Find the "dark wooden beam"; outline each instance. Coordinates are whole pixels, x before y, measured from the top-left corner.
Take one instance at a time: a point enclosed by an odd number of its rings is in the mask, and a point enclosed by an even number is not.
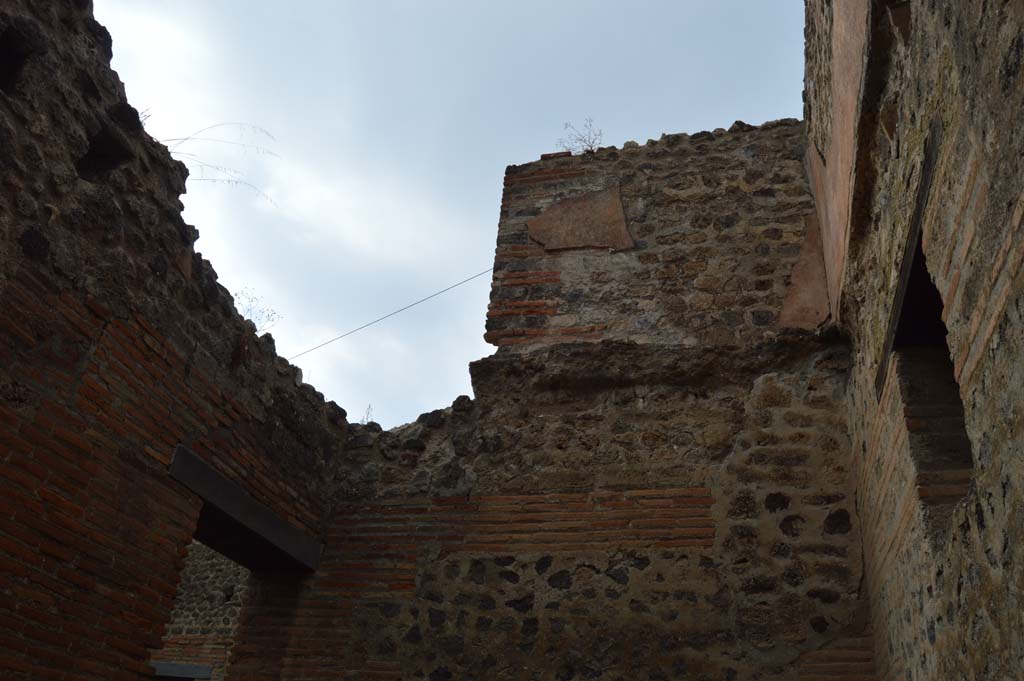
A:
[[[215,470],[211,466],[185,447],[180,445],[175,449],[169,474],[204,500],[194,538],[253,571],[285,570],[314,571],[318,566],[322,548],[320,541],[292,525],[265,505],[248,494],[244,489]]]

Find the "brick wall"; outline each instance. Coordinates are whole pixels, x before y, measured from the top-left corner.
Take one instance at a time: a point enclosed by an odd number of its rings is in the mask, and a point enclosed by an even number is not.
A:
[[[798,662],[797,669],[798,673],[797,678],[801,681],[874,681],[885,676],[876,675],[873,650],[874,638],[870,625],[866,625],[861,632],[835,640],[823,648],[802,655]]]
[[[936,674],[934,658],[920,656],[919,651],[935,644],[936,636],[951,624],[933,599],[934,580],[941,579],[941,568],[937,567],[936,554],[942,550],[951,532],[956,530],[953,514],[970,492],[972,470],[963,422],[963,412],[954,385],[934,387],[936,374],[950,373],[948,357],[919,357],[915,351],[893,355],[871,434],[859,470],[859,504],[864,525],[866,574],[879,603],[874,612],[878,632],[906,631],[900,635],[878,640],[878,645],[890,647],[881,669],[884,678],[903,678],[917,673]]]
[[[772,337],[806,231],[805,218],[814,211],[802,170],[803,127],[793,119],[756,127],[737,122],[730,130],[665,136],[644,145],[605,149],[581,156],[558,155],[507,169],[499,226],[486,339],[495,345],[523,348],[540,344],[603,339],[696,346],[750,343]]]
[[[868,21],[841,27],[839,14],[834,15],[834,31],[869,31],[856,151],[853,161],[831,171],[858,177],[843,284],[843,320],[858,353],[849,395],[852,435],[864,457],[857,457],[859,505],[864,513],[865,553],[880,664],[887,675],[913,679],[1014,677],[1021,654],[1019,595],[1024,585],[1024,568],[1012,547],[1021,531],[1020,464],[1024,443],[1020,414],[1022,274],[1022,142],[1015,116],[1024,95],[1020,61],[1024,15],[1015,3],[938,5],[919,1],[874,3]],[[970,463],[951,467],[936,478],[920,468],[921,444],[948,437],[951,420],[922,419],[911,392],[934,372],[896,380],[902,360],[884,354],[886,333],[892,314],[906,245],[915,224],[920,230],[929,274],[941,295],[955,382],[963,405],[963,426],[969,439]],[[887,368],[888,382],[879,400],[874,386],[880,367]]]
[[[344,412],[302,384],[296,370],[274,354],[272,338],[256,339],[251,324],[240,318],[209,264],[192,251],[197,232],[180,218],[183,170],[143,129],[110,65],[110,37],[92,18],[89,3],[9,3],[0,12],[2,73],[0,108],[0,341],[0,674],[6,679],[134,679],[149,675],[148,660],[160,646],[202,501],[168,476],[168,464],[175,445],[186,444],[219,472],[299,529],[317,535],[327,509],[333,471],[346,434]]]
[[[9,398],[0,408],[3,421],[5,505],[0,534],[8,554],[5,575],[6,611],[12,635],[5,640],[10,665],[32,678],[46,669],[77,670],[111,678],[134,678],[152,649],[159,647],[163,623],[168,619],[182,562],[198,516],[200,501],[168,478],[167,469],[174,443],[187,443],[227,476],[244,483],[251,494],[265,501],[293,524],[316,531],[323,501],[313,496],[296,469],[281,469],[267,456],[257,423],[235,401],[176,353],[143,318],[119,319],[104,316],[106,308],[89,298],[86,305],[59,290],[41,274],[23,269],[8,283],[1,296],[7,311],[0,328]]]
[[[0,526],[4,565],[0,659],[12,679],[133,679],[148,675],[147,662],[183,652],[173,604],[202,501],[167,476],[170,454],[181,443],[294,526],[328,539],[321,570],[310,576],[254,573],[239,614],[227,674],[232,679],[531,677],[541,673],[565,678],[634,675],[707,678],[792,677],[802,655],[861,631],[858,523],[849,502],[846,430],[838,402],[849,360],[842,342],[778,326],[813,207],[801,175],[801,127],[793,121],[684,136],[581,158],[560,156],[508,174],[490,331],[542,330],[546,342],[513,344],[472,368],[476,395],[388,434],[369,426],[349,429],[343,411],[323,400],[240,319],[209,265],[192,251],[196,231],[180,220],[182,172],[142,130],[109,66],[109,39],[84,8],[20,4],[0,19],[28,45],[0,109],[10,151],[2,160],[4,226],[0,334],[4,498]],[[593,191],[603,195],[601,233],[582,231]],[[43,72],[82,86],[81,97],[57,96]],[[207,637],[190,650],[194,660],[224,649],[224,642]],[[543,255],[534,250],[524,218],[535,218]],[[178,611],[188,613],[187,587]]]
[[[802,177],[802,126],[785,123],[684,136],[583,157],[560,155],[508,170],[487,336],[501,347],[496,355],[471,365],[475,399],[465,398],[387,433],[372,424],[350,426],[345,456],[360,464],[332,521],[321,570],[300,586],[263,584],[242,612],[244,632],[231,661],[232,678],[309,678],[327,669],[341,678],[631,678],[793,678],[827,669],[851,679],[870,678],[873,662],[863,645],[868,611],[860,593],[860,534],[850,492],[849,448],[842,402],[850,358],[841,339],[785,329],[778,323],[808,231],[811,204]],[[282,631],[264,614],[275,609],[299,613]]]
[[[216,681],[224,679],[230,652],[236,638],[241,606],[246,599],[250,577],[250,571],[194,540],[188,548],[188,555],[177,589],[171,621],[167,626],[161,649],[153,655],[154,660],[172,663],[195,664],[212,667],[212,678]]]
[[[770,669],[785,679],[795,650],[815,648],[856,622],[862,606],[856,594],[858,537],[846,505],[841,470],[831,485],[812,473],[823,461],[804,460],[815,448],[792,444],[784,448],[759,447],[735,460],[736,480],[709,480],[709,487],[634,489],[390,500],[346,508],[330,534],[324,569],[315,578],[306,599],[333,604],[322,612],[323,636],[349,645],[337,668],[352,678],[418,678],[530,678],[543,668],[567,678],[612,677],[640,669],[669,678],[717,678],[727,673],[746,679],[753,669]],[[870,668],[871,657],[860,651],[837,662],[851,670]],[[306,649],[304,663],[337,645],[320,641]],[[800,410],[791,404],[776,407],[780,418]],[[724,491],[725,499],[712,496],[714,487]]]
[[[1014,3],[939,5],[917,1],[809,5],[810,136],[817,151],[805,155],[804,128],[792,121],[681,135],[577,157],[559,154],[507,170],[486,335],[500,350],[471,368],[475,394],[392,432],[346,425],[344,411],[323,400],[236,312],[211,267],[191,249],[197,232],[181,220],[182,170],[145,134],[109,64],[111,40],[84,4],[11,2],[0,14],[0,143],[0,308],[0,669],[11,679],[136,679],[165,644],[176,590],[202,502],[166,474],[171,451],[181,443],[293,525],[327,539],[323,567],[314,575],[256,574],[241,610],[228,675],[234,679],[399,678],[836,678],[1013,678],[1020,664],[1024,570],[1015,548],[1020,535],[1024,294],[1024,193],[1020,125],[1024,15]],[[887,354],[885,342],[909,234],[917,228],[940,296],[962,416],[929,358]],[[821,283],[850,341],[809,325],[798,331],[783,326],[787,299]],[[823,281],[794,273],[814,261],[813,212],[821,227]]]
[[[461,398],[450,408],[388,433],[353,425],[349,451],[376,464],[376,497],[343,508],[332,528],[322,570],[301,597],[311,602],[340,604],[344,614],[323,606],[318,633],[303,655],[303,665],[346,642],[345,657],[336,665],[343,678],[481,678],[529,679],[544,672],[562,678],[629,678],[638,674],[669,678],[813,678],[824,669],[850,681],[872,678],[872,652],[866,648],[867,607],[860,595],[860,535],[851,496],[842,398],[849,359],[842,344],[803,336],[749,351],[718,348],[689,349],[599,342],[539,346],[527,352],[505,350],[472,366],[476,401]]]

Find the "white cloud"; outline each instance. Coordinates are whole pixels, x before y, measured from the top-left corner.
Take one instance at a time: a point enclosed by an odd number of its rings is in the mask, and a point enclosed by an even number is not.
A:
[[[272,329],[282,355],[294,354],[489,267],[493,258],[502,165],[532,159],[551,149],[564,121],[592,115],[609,141],[729,124],[737,116],[755,122],[799,113],[802,9],[798,3],[655,2],[588,13],[588,30],[603,39],[579,42],[567,56],[564,37],[576,31],[587,2],[547,3],[543,25],[535,21],[542,4],[443,3],[432,5],[310,0],[298,10],[286,3],[95,0],[97,19],[112,31],[115,62],[133,105],[150,111],[147,129],[159,139],[180,137],[211,124],[238,120],[267,127],[278,139],[238,138],[245,128],[217,128],[216,138],[265,144],[281,155],[273,158],[230,144],[195,142],[178,150],[233,169],[274,200],[273,205],[243,186],[192,181],[184,198],[186,219],[200,229],[198,248],[212,262],[230,291],[250,287],[285,318]],[[469,391],[467,363],[492,351],[482,340],[489,279],[483,278],[297,360],[309,381],[359,419],[369,402],[381,423],[394,426]],[[648,38],[638,44],[629,24],[643,22]],[[752,82],[766,96],[749,98]],[[684,68],[699,58],[702,68]],[[734,21],[740,8],[746,21]]]
[[[129,101],[142,110],[147,110],[150,116],[147,127],[154,136],[160,138],[180,136],[202,126],[204,121],[215,120],[219,113],[217,104],[216,42],[200,22],[183,22],[183,15],[157,3],[96,0],[95,9],[98,20],[110,29],[114,44],[113,66],[125,82]],[[186,88],[192,96],[184,96]]]

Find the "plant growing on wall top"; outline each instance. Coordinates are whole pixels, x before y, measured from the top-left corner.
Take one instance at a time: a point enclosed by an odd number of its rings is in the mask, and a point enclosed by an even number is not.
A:
[[[273,309],[264,305],[261,297],[257,295],[251,288],[246,287],[234,294],[235,304],[239,313],[254,324],[257,330],[256,334],[261,335],[282,319],[281,315]]]
[[[223,145],[233,147],[242,153],[252,153],[262,156],[278,157],[278,155],[266,145],[275,141],[274,136],[264,128],[253,124],[237,122],[223,122],[204,127],[184,137],[157,138],[159,142],[167,146],[172,157],[184,163],[189,171],[188,182],[207,182],[247,188],[273,205],[273,199],[260,188],[245,178],[245,172],[229,166],[210,162],[208,156],[194,151],[183,149],[187,144],[192,149],[196,144]],[[151,116],[150,109],[145,109],[139,113],[140,121],[145,128]],[[227,138],[219,132],[233,130],[236,134],[234,139]]]
[[[190,172],[189,181],[215,183],[247,188],[272,204],[274,200],[261,189],[247,180],[243,172],[231,167],[208,162],[201,154],[181,149],[185,144],[200,143],[233,146],[243,153],[253,153],[263,156],[279,157],[276,153],[267,147],[266,143],[275,141],[273,135],[262,127],[246,123],[232,122],[225,122],[208,126],[183,137],[161,139],[160,142],[166,145],[173,156],[185,163]],[[206,134],[219,129],[234,129],[237,134],[237,139],[229,139],[216,135]],[[149,117],[147,112],[143,120]]]
[[[594,128],[593,117],[587,117],[581,129],[577,128],[573,123],[569,122],[564,123],[565,136],[557,141],[560,149],[576,154],[595,152],[599,147],[603,138],[603,130]]]

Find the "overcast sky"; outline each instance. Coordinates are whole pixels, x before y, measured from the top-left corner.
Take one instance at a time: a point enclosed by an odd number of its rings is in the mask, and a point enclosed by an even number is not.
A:
[[[222,179],[232,176],[208,169],[201,175],[197,162],[226,167],[255,188],[215,181],[189,182],[185,217],[202,234],[197,245],[230,290],[250,289],[282,317],[270,330],[286,358],[478,272],[492,265],[504,167],[557,150],[564,123],[592,117],[607,146],[659,137],[664,132],[690,132],[802,115],[803,0],[692,0],[595,2],[538,0],[454,2],[195,0],[95,0],[95,14],[114,36],[114,66],[125,83],[130,103],[149,114],[146,127],[158,139],[178,138],[215,124],[241,122],[268,131],[272,139],[249,127],[221,126],[174,150],[193,166],[193,178]],[[373,420],[392,427],[471,392],[467,364],[494,351],[482,339],[490,278],[485,276],[393,318],[297,359],[306,379],[360,422],[371,404]]]

